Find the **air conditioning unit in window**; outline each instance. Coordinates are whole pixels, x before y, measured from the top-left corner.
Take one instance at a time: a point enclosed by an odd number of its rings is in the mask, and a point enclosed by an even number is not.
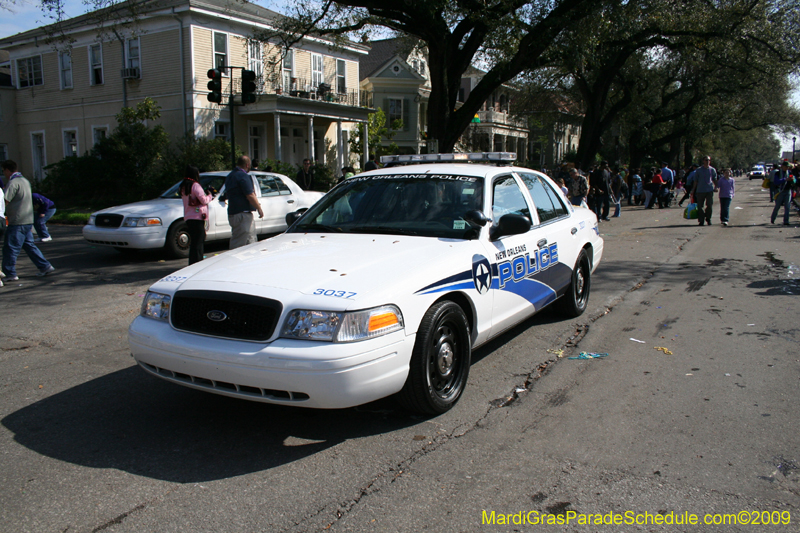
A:
[[[124,79],[140,79],[140,69],[137,67],[134,68],[125,68],[121,70],[121,77]]]

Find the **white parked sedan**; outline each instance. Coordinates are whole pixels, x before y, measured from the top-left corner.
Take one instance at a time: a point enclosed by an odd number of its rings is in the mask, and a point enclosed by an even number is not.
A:
[[[187,257],[190,244],[189,232],[183,220],[183,206],[179,192],[180,181],[162,194],[159,198],[105,209],[92,214],[83,231],[84,238],[90,243],[114,248],[121,251],[136,249],[163,249],[172,257]],[[304,191],[289,178],[280,174],[251,171],[255,191],[264,211],[264,219],[255,217],[256,230],[259,235],[283,232],[287,227],[285,217],[290,212],[309,207],[324,195],[320,192]],[[227,205],[221,202],[218,195],[209,205],[209,213],[206,241],[230,239],[231,231],[227,215]],[[199,181],[205,189],[212,188],[224,193],[224,180],[229,171],[202,173]]]
[[[570,206],[550,178],[536,171],[511,166],[449,162],[378,169],[344,181],[303,214],[289,214],[294,221],[287,233],[196,263],[154,283],[147,292],[139,315],[128,328],[132,355],[145,371],[174,383],[224,395],[263,402],[319,408],[345,408],[396,394],[401,403],[413,411],[435,414],[448,410],[461,397],[468,379],[472,350],[553,303],[568,317],[579,316],[587,307],[593,273],[604,252],[595,214],[587,209]],[[469,158],[473,160],[514,160],[515,153],[395,156],[415,160]]]

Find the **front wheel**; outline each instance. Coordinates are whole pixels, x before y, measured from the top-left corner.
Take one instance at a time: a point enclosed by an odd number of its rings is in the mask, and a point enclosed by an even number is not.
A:
[[[591,266],[587,254],[585,250],[581,250],[572,273],[570,285],[565,293],[558,301],[559,310],[568,317],[573,318],[580,316],[587,308],[591,285]]]
[[[170,257],[177,258],[188,258],[191,240],[187,224],[181,220],[172,224],[168,231],[165,246],[165,250]]]
[[[427,311],[420,324],[410,363],[409,372],[405,385],[398,395],[399,401],[405,408],[418,413],[438,415],[447,411],[457,402],[465,388],[471,364],[471,344],[468,321],[461,307],[450,301],[443,301],[436,304]]]

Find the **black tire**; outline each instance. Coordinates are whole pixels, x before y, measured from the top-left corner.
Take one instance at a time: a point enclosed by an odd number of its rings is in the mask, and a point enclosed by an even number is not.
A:
[[[466,387],[471,361],[471,343],[468,320],[460,306],[451,301],[442,301],[431,307],[421,321],[410,362],[409,373],[403,388],[398,394],[398,399],[402,406],[411,411],[423,414],[436,415],[446,412],[457,402]]]
[[[181,219],[172,224],[168,231],[166,239],[165,248],[166,253],[171,257],[176,258],[188,258],[191,239],[186,223]]]
[[[587,309],[591,286],[591,265],[587,254],[585,250],[581,250],[572,273],[570,284],[566,292],[557,302],[558,307],[560,312],[568,317],[573,318],[580,316]]]

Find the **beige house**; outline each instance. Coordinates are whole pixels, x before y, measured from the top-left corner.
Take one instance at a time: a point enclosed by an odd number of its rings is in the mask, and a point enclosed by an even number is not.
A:
[[[218,0],[166,0],[145,4],[135,21],[121,20],[107,9],[68,20],[60,30],[65,39],[48,38],[47,27],[0,39],[0,50],[8,53],[15,112],[14,117],[17,146],[8,145],[8,157],[16,159],[24,173],[41,180],[45,166],[67,156],[82,154],[116,127],[114,116],[126,105],[132,107],[149,96],[162,108],[160,122],[175,140],[184,135],[232,138],[252,159],[276,159],[297,165],[306,157],[339,169],[346,158],[346,130],[354,123],[365,123],[369,112],[359,90],[359,61],[369,50],[360,43],[338,47],[320,38],[307,38],[287,52],[274,44],[250,40],[254,33],[270,31],[279,14],[249,3]],[[257,102],[232,108],[226,105],[229,93],[241,93],[241,68],[225,69],[222,106],[208,101],[208,70],[220,66],[245,68],[257,72]],[[108,21],[98,24],[101,15]]]
[[[426,140],[427,124],[427,109],[430,92],[430,80],[426,52],[409,40],[393,38],[371,42],[369,56],[361,61],[361,88],[374,96],[374,107],[383,109],[389,123],[397,119],[402,119],[403,127],[392,140],[398,145],[401,153],[426,153],[431,147]],[[491,96],[482,106],[473,123],[464,133],[456,149],[462,151],[516,151],[519,159],[525,161],[528,135],[527,122],[510,114],[510,103],[515,91],[510,86],[502,86],[493,92]],[[469,68],[462,77],[457,106],[464,102],[485,73],[475,68]]]
[[[583,115],[574,104],[558,95],[552,94],[542,98],[532,105],[532,109],[528,110],[531,126],[531,137],[529,149],[531,164],[540,168],[552,169],[564,162],[568,154],[577,152],[581,133]]]
[[[0,161],[10,158],[12,153],[17,154],[19,150],[17,142],[15,104],[15,92],[11,82],[10,67],[9,57],[7,52],[0,50]]]

